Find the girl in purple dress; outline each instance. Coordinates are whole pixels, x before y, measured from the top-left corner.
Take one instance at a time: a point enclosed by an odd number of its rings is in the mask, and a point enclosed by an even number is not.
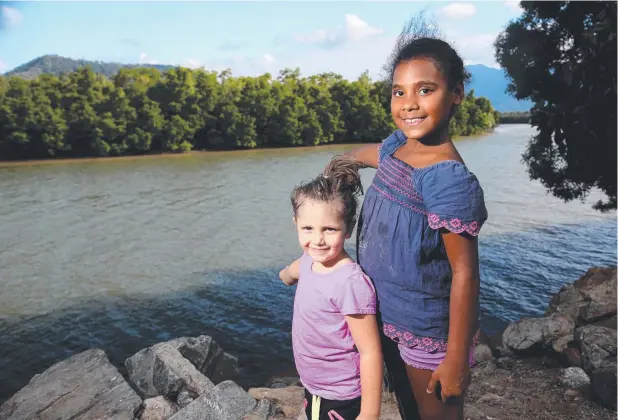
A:
[[[292,324],[292,340],[295,363],[305,390],[305,412],[308,420],[378,420],[380,411],[383,371],[383,362],[376,319],[376,302],[375,289],[370,279],[345,251],[343,242],[351,236],[356,221],[357,195],[362,189],[358,162],[352,159],[338,157],[316,178],[295,188],[291,197],[294,219],[303,255],[280,272],[280,278],[286,285],[297,285]]]
[[[388,379],[394,386],[402,419],[442,420],[463,419],[463,396],[470,380],[469,366],[473,361],[473,351],[478,335],[479,291],[480,286],[477,235],[487,218],[483,192],[478,180],[465,164],[449,136],[449,122],[464,97],[465,69],[461,58],[447,42],[432,38],[400,39],[389,64],[391,81],[391,111],[397,130],[381,143],[364,146],[346,153],[366,166],[377,168],[376,176],[367,191],[359,219],[357,247],[358,263],[376,286],[379,319],[382,331],[382,344]]]

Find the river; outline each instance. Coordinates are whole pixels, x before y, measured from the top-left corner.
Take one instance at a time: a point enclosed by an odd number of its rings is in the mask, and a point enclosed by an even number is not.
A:
[[[290,333],[293,291],[278,280],[277,271],[299,254],[288,195],[296,184],[319,173],[330,157],[351,147],[338,145],[313,148],[202,153],[181,156],[166,156],[0,165],[0,403],[26,384],[32,376],[64,358],[91,347],[102,347],[116,366],[139,349],[177,336],[211,334],[227,351],[239,357],[244,373],[243,386],[261,385],[268,377],[293,367]],[[478,176],[485,191],[489,218],[480,235],[483,324],[488,333],[521,316],[542,314],[551,295],[595,265],[616,265],[616,212],[603,214],[590,209],[598,195],[585,202],[566,203],[547,194],[539,183],[530,181],[520,157],[534,129],[526,125],[504,125],[487,135],[459,140],[457,145],[468,166]],[[375,171],[364,170],[363,183],[368,186]],[[355,245],[351,239],[347,247],[352,253]]]

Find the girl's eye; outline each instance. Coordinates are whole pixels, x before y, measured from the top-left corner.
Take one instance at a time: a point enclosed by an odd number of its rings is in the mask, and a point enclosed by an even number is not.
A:
[[[419,91],[420,94],[422,95],[426,95],[432,92],[431,91],[431,90],[427,88],[421,88]]]
[[[393,96],[394,96],[398,97],[403,96],[403,92],[399,90],[395,90],[397,91],[393,91]]]
[[[302,230],[305,231],[311,231],[311,228],[309,227],[303,227]]]

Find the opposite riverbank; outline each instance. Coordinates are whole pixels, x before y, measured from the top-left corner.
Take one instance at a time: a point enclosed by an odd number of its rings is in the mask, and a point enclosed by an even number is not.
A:
[[[241,374],[235,357],[227,353],[209,336],[178,338],[143,349],[125,361],[128,378],[123,378],[101,349],[90,349],[58,363],[37,376],[0,407],[0,419],[7,420],[71,418],[76,419],[186,420],[201,419],[233,420],[284,419],[302,418],[303,389],[297,378],[273,378],[262,388],[243,389],[234,382]],[[616,267],[591,269],[575,282],[564,286],[552,299],[543,317],[522,319],[509,325],[503,332],[484,338],[476,349],[477,366],[472,369],[473,381],[467,394],[465,418],[473,420],[490,419],[615,419],[616,412]],[[383,395],[382,420],[399,419],[393,395],[386,389]]]

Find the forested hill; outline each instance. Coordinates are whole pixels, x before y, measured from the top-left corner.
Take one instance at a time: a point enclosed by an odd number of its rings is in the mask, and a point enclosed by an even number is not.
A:
[[[34,59],[6,73],[5,76],[18,76],[27,79],[33,79],[43,74],[51,74],[57,76],[74,71],[83,66],[90,66],[95,73],[101,74],[107,77],[113,77],[122,68],[137,68],[141,67],[148,68],[155,68],[160,71],[166,71],[175,67],[171,65],[149,64],[125,64],[112,62],[94,61],[79,59],[73,59],[56,55],[45,55]]]
[[[114,76],[120,68],[155,68],[160,71],[164,72],[175,67],[171,65],[151,64],[126,64],[110,62],[78,60],[56,55],[45,55],[24,64],[6,73],[5,76],[18,76],[28,79],[33,79],[42,74],[51,74],[56,76],[74,71],[83,66],[90,66],[95,73],[102,74],[109,78]],[[508,80],[503,70],[492,68],[482,65],[471,65],[466,67],[472,76],[472,80],[469,88],[474,90],[478,96],[483,96],[489,99],[496,110],[500,112],[507,112],[528,111],[531,107],[531,101],[518,101],[506,92]]]

